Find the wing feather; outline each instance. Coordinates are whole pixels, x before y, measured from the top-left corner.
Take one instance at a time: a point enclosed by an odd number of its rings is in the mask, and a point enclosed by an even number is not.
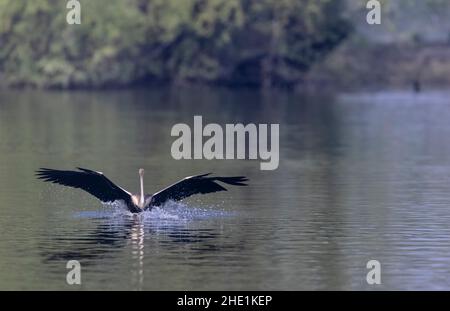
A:
[[[196,194],[204,194],[222,191],[227,191],[227,189],[216,182],[218,181],[227,184],[238,186],[248,186],[244,183],[249,180],[245,176],[229,177],[209,177],[210,173],[206,174],[187,177],[186,178],[158,192],[153,195],[151,205],[158,206],[170,200],[178,201]]]
[[[78,168],[79,171],[70,171],[56,170],[45,168],[41,168],[36,173],[37,178],[44,181],[75,188],[81,189],[89,193],[105,203],[113,202],[117,200],[123,200],[126,202],[130,201],[131,194],[127,191],[116,185],[103,175],[102,173],[82,168]]]

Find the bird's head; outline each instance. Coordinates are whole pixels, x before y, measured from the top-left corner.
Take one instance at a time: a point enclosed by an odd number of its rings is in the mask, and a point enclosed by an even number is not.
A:
[[[144,171],[145,173],[144,169],[140,168],[139,171],[140,178],[141,177],[145,176],[144,175]]]

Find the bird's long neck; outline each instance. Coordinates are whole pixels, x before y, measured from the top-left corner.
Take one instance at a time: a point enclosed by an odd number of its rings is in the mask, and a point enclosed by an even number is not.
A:
[[[144,203],[144,185],[143,174],[141,174],[140,177],[140,204],[143,205]]]

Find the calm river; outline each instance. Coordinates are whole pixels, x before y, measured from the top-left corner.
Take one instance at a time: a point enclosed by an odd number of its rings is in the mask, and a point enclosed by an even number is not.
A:
[[[0,289],[132,290],[353,290],[450,289],[450,93],[434,92],[420,94],[390,93],[331,95],[304,95],[276,92],[265,94],[256,91],[185,87],[125,91],[80,92],[0,91]],[[96,199],[81,191],[44,183],[35,179],[34,171],[41,167],[72,169],[78,166],[99,170],[122,187],[134,192],[139,188],[137,169],[146,168],[146,191],[153,192],[189,175],[211,172],[222,175],[247,175],[251,184],[248,188],[229,187],[229,192],[193,197],[179,204],[172,204],[135,217],[115,208],[102,206]],[[193,124],[193,115],[202,115],[204,123],[280,123],[280,165],[276,171],[260,171],[259,161],[231,160],[173,160],[170,151],[174,137],[170,136],[171,127],[177,123]],[[381,286],[367,285],[367,262],[373,258],[381,263]],[[70,286],[66,282],[68,260],[78,260],[81,265],[82,284]]]

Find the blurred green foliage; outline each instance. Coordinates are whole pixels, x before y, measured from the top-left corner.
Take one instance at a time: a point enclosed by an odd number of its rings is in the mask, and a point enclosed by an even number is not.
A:
[[[30,1],[0,0],[0,83],[7,85],[68,88],[75,87],[97,87],[126,85],[147,81],[170,81],[174,82],[195,81],[210,83],[245,84],[269,86],[276,84],[293,84],[301,80],[307,70],[342,41],[350,31],[350,24],[341,17],[342,1],[338,0],[89,0],[81,1],[81,25],[68,25],[66,21],[66,0],[36,0]]]

